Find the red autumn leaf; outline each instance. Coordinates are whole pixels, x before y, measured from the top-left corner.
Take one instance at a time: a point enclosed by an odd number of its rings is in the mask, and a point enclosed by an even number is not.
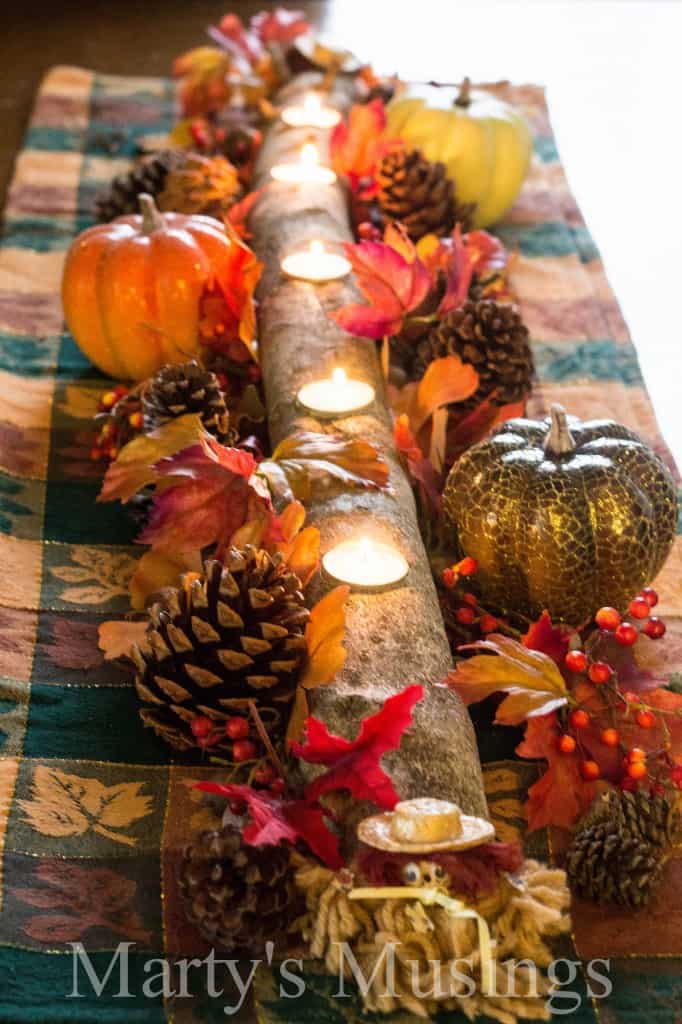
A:
[[[435,517],[440,514],[442,503],[442,498],[437,474],[431,462],[423,453],[417,442],[415,437],[410,428],[409,419],[405,413],[395,419],[393,432],[394,442],[398,451],[403,458],[408,473],[413,482],[417,485],[426,505]]]
[[[458,693],[466,705],[478,702],[496,693],[503,692],[507,694],[497,707],[495,722],[499,724],[517,725],[530,718],[544,715],[567,703],[568,693],[564,679],[552,658],[538,651],[533,651],[501,634],[490,634],[486,639],[465,645],[460,649],[491,652],[480,654],[459,662],[446,678],[447,685]]]
[[[280,539],[277,521],[265,482],[255,474],[256,461],[247,451],[225,447],[208,435],[203,435],[201,442],[162,462],[158,467],[160,479],[148,523],[139,540],[158,548],[177,552],[200,549],[215,544],[217,558],[229,546],[234,535],[248,524],[256,524],[262,541]]]
[[[203,427],[199,414],[187,414],[168,421],[153,431],[136,436],[121,449],[116,460],[110,464],[105,474],[100,493],[96,499],[99,503],[118,499],[125,503],[136,493],[146,486],[158,482],[159,468],[169,458],[196,444],[203,434]]]
[[[251,18],[250,27],[266,45],[270,43],[289,44],[297,37],[309,31],[310,27],[302,11],[278,7],[271,11],[262,11]]]
[[[547,826],[555,826],[570,829],[592,803],[597,791],[594,783],[586,782],[580,774],[578,758],[564,755],[558,750],[557,741],[560,731],[558,720],[555,713],[528,719],[525,737],[516,750],[519,757],[546,760],[548,767],[540,779],[529,788],[526,812],[530,831]]]
[[[446,462],[450,465],[466,450],[474,444],[480,441],[498,425],[509,419],[523,416],[525,412],[525,403],[521,401],[500,406],[495,403],[495,395],[492,394],[461,420],[453,418],[448,430]]]
[[[571,635],[574,631],[570,628],[563,625],[553,626],[549,611],[545,610],[537,621],[531,625],[522,639],[523,645],[529,649],[542,652],[550,657],[561,667],[568,649]]]
[[[379,711],[363,720],[357,738],[351,741],[330,733],[323,722],[313,717],[308,718],[306,725],[306,739],[304,743],[292,743],[291,748],[294,754],[309,763],[326,765],[329,769],[307,786],[306,795],[310,801],[335,790],[349,790],[356,799],[372,801],[381,808],[392,809],[400,799],[389,776],[380,764],[382,755],[399,747],[402,735],[411,723],[414,705],[423,697],[424,691],[422,685],[413,685],[387,700]]]
[[[304,841],[313,853],[329,867],[336,870],[345,864],[338,849],[338,838],[326,825],[326,812],[320,807],[302,800],[288,800],[257,791],[247,785],[201,782],[195,786],[199,790],[220,795],[229,800],[242,800],[248,805],[251,821],[243,828],[243,837],[246,844],[256,846],[275,845],[282,841],[296,843],[299,839]]]
[[[344,248],[353,268],[356,283],[369,305],[348,305],[331,314],[334,320],[346,331],[364,337],[376,339],[399,332],[407,314],[416,309],[424,301],[432,286],[432,279],[428,270],[415,253],[411,261],[403,250],[399,251],[387,242],[365,241],[355,244],[346,244]]]
[[[384,106],[380,99],[376,99],[366,104],[357,104],[352,107],[346,120],[342,120],[333,130],[330,140],[330,155],[333,168],[338,175],[348,177],[353,191],[357,190],[362,179],[373,177],[378,161],[386,150],[387,145],[383,137],[386,121]]]
[[[226,216],[226,219],[230,227],[240,239],[245,240],[250,237],[247,224],[250,215],[256,203],[262,194],[263,189],[259,189],[248,193],[240,200],[231,206]]]
[[[200,302],[200,332],[205,343],[225,345],[239,340],[245,345],[253,359],[257,362],[257,349],[255,345],[256,319],[254,292],[262,273],[263,266],[232,226],[229,217],[223,221],[231,241],[226,258],[221,261],[215,280],[210,287],[206,288]]]
[[[591,660],[604,661],[611,666],[617,675],[620,689],[643,695],[649,691],[665,685],[667,681],[667,673],[665,665],[660,662],[661,648],[655,641],[651,641],[641,634],[637,644],[629,647],[619,644],[612,633],[596,629],[590,636],[586,645],[586,651]]]

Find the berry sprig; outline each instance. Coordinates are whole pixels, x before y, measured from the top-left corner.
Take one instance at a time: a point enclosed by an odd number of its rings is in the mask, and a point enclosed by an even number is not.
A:
[[[470,639],[496,632],[517,638],[521,635],[506,619],[489,611],[481,604],[477,595],[470,590],[471,580],[478,572],[478,564],[474,558],[466,556],[458,562],[442,570],[440,580],[444,591],[441,603],[446,625],[449,631],[457,634],[457,646],[461,643],[462,635]]]
[[[275,795],[280,795],[285,788],[282,765],[273,748],[262,742],[258,727],[251,717],[235,715],[229,717],[224,721],[215,721],[205,715],[196,715],[189,726],[198,746],[203,750],[215,752],[211,759],[215,763],[242,767],[251,764],[248,781],[255,788],[265,789]],[[241,813],[233,808],[234,813]]]
[[[139,389],[131,389],[121,384],[104,393],[99,401],[96,419],[101,424],[90,452],[90,458],[94,461],[112,461],[116,459],[121,448],[143,429],[143,419]]]
[[[619,782],[621,788],[632,789],[645,780],[653,786],[660,786],[659,777],[666,777],[682,788],[682,767],[679,771],[665,748],[648,752],[638,745],[626,746],[617,724],[627,722],[646,732],[660,724],[664,737],[669,736],[663,712],[647,704],[645,699],[636,693],[620,688],[617,671],[609,662],[578,647],[568,651],[564,659],[564,667],[569,676],[593,688],[594,695],[599,694],[600,706],[596,711],[592,698],[586,699],[587,709],[574,699],[569,704],[569,709],[564,721],[564,731],[558,736],[557,747],[563,755],[580,757],[579,770],[584,781],[595,781],[602,777],[602,767],[587,750],[581,734],[591,726],[596,726],[604,713],[611,719],[611,724],[602,728],[591,740],[597,738],[605,747],[622,751],[622,772]],[[595,615],[595,624],[602,633],[610,635],[623,648],[634,647],[642,633],[653,639],[662,637],[666,630],[664,621],[650,613],[658,602],[658,596],[652,588],[646,587],[628,605],[628,619],[624,620],[618,610],[609,606],[601,607]]]

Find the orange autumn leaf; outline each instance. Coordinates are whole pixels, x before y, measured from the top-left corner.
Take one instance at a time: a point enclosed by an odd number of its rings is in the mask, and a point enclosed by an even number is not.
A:
[[[498,706],[495,721],[504,725],[517,725],[529,718],[546,714],[567,703],[568,692],[562,675],[554,660],[541,652],[532,650],[501,634],[491,634],[486,640],[467,645],[461,650],[480,650],[492,653],[478,654],[461,662],[446,677],[446,684],[458,693],[466,705],[478,702],[495,693],[503,692],[507,695]]]
[[[299,578],[303,587],[307,586],[318,567],[320,554],[320,535],[317,527],[310,526],[303,529],[306,515],[304,506],[297,500],[289,503],[279,518],[280,529],[284,539],[276,545],[276,550],[281,553],[289,566]]]
[[[267,479],[274,497],[307,500],[315,484],[326,483],[331,478],[349,487],[384,488],[388,486],[389,467],[375,446],[361,438],[347,438],[343,436],[305,431],[298,431],[278,444],[271,458],[259,463],[258,472]]]
[[[421,380],[408,395],[408,406],[407,411],[413,432],[417,434],[425,424],[439,408],[468,398],[477,390],[479,383],[478,373],[471,365],[463,363],[458,356],[451,355],[434,360],[428,367]]]
[[[319,601],[312,610],[306,628],[305,635],[308,657],[299,685],[307,690],[331,683],[345,663],[347,653],[343,644],[345,629],[345,603],[351,588],[347,585],[341,585],[332,590]]]
[[[129,589],[132,608],[137,611],[144,609],[148,598],[166,587],[179,587],[181,576],[190,571],[201,572],[201,559],[199,551],[181,552],[170,552],[151,549],[143,554],[129,582]]]
[[[297,742],[301,740],[303,736],[306,721],[309,715],[309,707],[307,693],[303,687],[299,685],[296,690],[295,696],[287,727],[286,737],[287,745],[293,742]]]
[[[123,620],[113,620],[101,623],[98,629],[99,647],[104,653],[105,660],[114,660],[118,658],[128,656],[130,651],[134,644],[143,645],[148,622],[135,622]]]

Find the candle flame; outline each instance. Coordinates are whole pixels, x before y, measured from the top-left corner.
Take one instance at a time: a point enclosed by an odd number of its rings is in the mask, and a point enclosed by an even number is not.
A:
[[[319,256],[325,254],[324,246],[322,242],[318,240],[310,242],[309,251],[310,255],[315,256]]]
[[[345,372],[343,368],[335,368],[332,372],[331,378],[334,385],[344,385],[347,381],[347,377]]]
[[[319,157],[317,149],[314,143],[306,143],[302,148],[300,156],[300,159],[302,163],[308,166],[318,165],[319,161]]]

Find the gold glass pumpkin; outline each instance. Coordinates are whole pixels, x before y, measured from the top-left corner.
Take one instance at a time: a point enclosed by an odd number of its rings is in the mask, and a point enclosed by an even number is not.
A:
[[[478,579],[484,600],[498,608],[536,618],[546,607],[553,618],[579,626],[605,604],[624,610],[631,598],[659,572],[670,550],[677,529],[678,499],[673,477],[658,456],[627,428],[610,420],[581,422],[554,405],[550,417],[541,422],[518,418],[505,423],[489,439],[469,449],[451,469],[444,493],[444,527],[447,542],[479,563]]]

